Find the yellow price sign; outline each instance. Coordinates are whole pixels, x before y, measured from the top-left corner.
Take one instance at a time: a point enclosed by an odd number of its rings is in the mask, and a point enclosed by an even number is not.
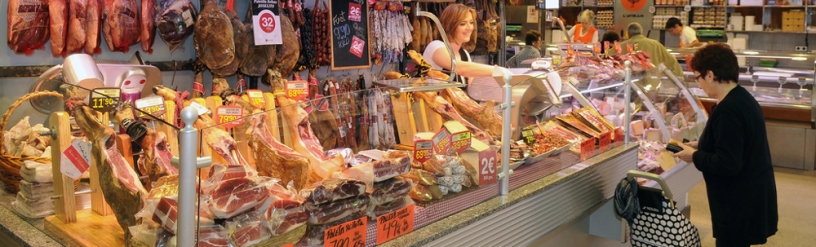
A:
[[[154,117],[158,118],[162,118],[166,111],[166,109],[163,98],[156,96],[135,100],[135,107],[143,111],[139,113],[139,117],[146,117],[146,113]]]
[[[458,153],[462,153],[470,147],[471,141],[471,132],[469,131],[465,131],[453,135],[452,138],[452,142],[453,147]]]
[[[258,90],[247,90],[247,94],[251,103],[249,104],[256,108],[263,108],[265,105],[265,99],[264,99],[262,91]]]
[[[91,108],[97,111],[102,112],[109,112],[113,110],[118,102],[121,95],[121,89],[117,88],[97,88],[91,95],[89,102],[91,104]]]
[[[286,94],[288,98],[296,100],[305,100],[308,95],[308,82],[301,80],[296,80],[292,81],[287,81],[286,86]]]

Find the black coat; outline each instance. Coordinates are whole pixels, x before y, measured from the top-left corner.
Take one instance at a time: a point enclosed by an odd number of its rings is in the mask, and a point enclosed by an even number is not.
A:
[[[706,184],[711,213],[714,238],[758,244],[765,243],[767,238],[777,232],[778,217],[776,188],[764,118],[760,106],[752,95],[741,86],[737,86],[715,107],[699,141],[699,150],[693,154],[694,165],[703,173]]]

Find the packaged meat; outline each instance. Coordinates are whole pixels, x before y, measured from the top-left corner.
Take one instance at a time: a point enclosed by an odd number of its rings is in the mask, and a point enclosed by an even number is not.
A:
[[[211,200],[210,208],[217,218],[226,219],[247,211],[258,205],[266,199],[269,194],[265,186],[255,179],[244,178],[235,178],[223,181],[217,184],[209,193]]]
[[[102,8],[103,8],[101,0],[88,0],[86,15],[85,21],[86,25],[85,31],[87,32],[86,35],[85,48],[84,50],[86,54],[97,54],[101,53],[100,43],[101,39]]]
[[[404,174],[400,176],[400,177],[412,180],[418,184],[425,185],[429,186],[432,185],[438,184],[438,180],[437,177],[433,174],[427,171],[420,169],[412,169],[408,174]]]
[[[354,166],[365,163],[370,162],[374,160],[369,157],[364,155],[356,154],[358,155],[354,155],[354,159],[352,162],[352,166]]]
[[[27,198],[38,199],[44,198],[46,197],[50,198],[54,191],[53,182],[45,183],[33,182],[29,182],[25,180],[21,180],[19,185],[20,193],[24,194]]]
[[[384,181],[391,178],[408,173],[411,169],[411,159],[408,157],[400,157],[396,158],[379,161],[373,161],[372,163],[374,170],[374,181],[377,182]]]
[[[375,180],[374,171],[374,163],[365,163],[352,167],[342,168],[341,171],[336,172],[332,173],[331,178],[347,179],[356,180],[364,182],[366,186],[366,193],[371,193],[374,188],[373,188]]]
[[[45,164],[36,162],[29,160],[25,160],[23,165],[20,169],[20,174],[23,180],[32,182],[43,183],[49,183],[53,182],[53,173],[52,169],[51,164]]]
[[[445,176],[438,178],[439,185],[445,186],[446,187],[450,187],[454,184],[456,183],[453,177],[449,175],[450,176]]]
[[[145,211],[141,216],[145,213],[149,213],[152,209],[152,215],[149,215],[149,219],[158,224],[170,233],[175,234],[177,229],[178,211],[178,199],[177,195],[172,195],[148,202],[143,211]],[[198,224],[202,226],[210,225],[214,224],[214,218],[209,208],[205,206],[199,207],[198,206],[199,212],[196,216]],[[201,205],[206,204],[206,202],[200,202]]]
[[[572,112],[571,114],[578,119],[583,123],[592,128],[600,133],[614,131],[614,126],[592,109],[588,107],[585,107]]]
[[[591,137],[597,137],[601,134],[599,132],[589,127],[584,124],[579,120],[572,116],[557,116],[556,119],[561,122],[570,127],[576,129],[582,133],[583,135]]]
[[[159,228],[151,227],[148,222],[144,222],[137,225],[131,226],[128,228],[133,236],[133,240],[139,243],[143,243],[145,245],[150,245],[154,244],[157,246],[163,246],[159,242],[159,236],[163,236],[162,231],[164,231],[163,228]]]
[[[446,195],[442,193],[442,192],[439,185],[430,185],[432,186],[427,186],[428,191],[430,192],[434,199],[441,199]]]
[[[549,121],[541,127],[546,131],[558,135],[562,137],[572,143],[579,143],[586,139],[586,138],[567,129],[561,126],[553,121]]]
[[[67,28],[67,37],[65,50],[66,54],[79,53],[84,49],[87,37],[86,30],[87,26],[86,21],[87,16],[88,0],[71,0],[68,10],[69,10]]]
[[[129,50],[130,46],[139,42],[140,28],[140,22],[139,9],[135,1],[121,0],[104,0],[102,16],[103,23],[102,33],[110,51],[120,51],[126,54]]]
[[[67,36],[68,14],[68,0],[48,0],[48,5],[50,24],[51,51],[53,57],[65,56],[66,40]]]
[[[434,198],[427,186],[419,184],[414,184],[414,186],[409,194],[409,195],[413,200],[421,202],[428,202],[434,199]]]
[[[402,196],[393,201],[373,206],[369,210],[369,215],[372,218],[389,213],[412,204],[414,204],[413,200],[408,196]]]
[[[311,247],[324,246],[324,238],[326,229],[354,220],[360,219],[364,216],[364,212],[358,212],[339,220],[335,221],[331,223],[318,225],[307,225],[306,231],[304,235],[301,239],[297,246],[307,246]]]
[[[43,49],[46,43],[49,39],[49,9],[46,0],[9,0],[7,10],[7,40],[9,47],[16,53],[21,54],[32,55],[35,50]]]
[[[140,28],[141,32],[139,37],[141,45],[142,50],[150,54],[153,52],[152,46],[154,42],[156,30],[155,22],[156,12],[156,0],[141,0],[141,11]]]
[[[409,180],[400,178],[393,178],[388,180],[374,184],[374,192],[370,196],[373,205],[378,205],[390,202],[402,197],[406,196],[412,190],[413,184]]]
[[[226,223],[230,234],[230,239],[236,246],[241,247],[255,245],[273,236],[272,235],[268,228],[265,226],[263,218],[255,212],[250,212],[238,216]]]
[[[347,167],[351,167],[355,163],[354,158],[354,154],[351,148],[337,148],[335,149],[328,150],[326,155],[330,157],[335,155],[336,154],[340,154],[343,158],[345,162]]]
[[[202,226],[199,229],[197,247],[227,247],[231,246],[229,240],[229,230],[220,225],[214,225],[210,226]]]
[[[444,196],[448,194],[450,190],[449,187],[440,185],[439,188],[442,193],[443,197]]]
[[[393,150],[389,150],[385,152],[386,153],[382,156],[386,159],[394,159],[406,157],[409,157],[409,153],[407,151]]]
[[[445,156],[439,155],[435,155],[430,159],[426,162],[422,163],[420,168],[430,172],[437,176],[445,176],[447,171],[443,168],[443,164],[446,164],[446,160]]]
[[[461,183],[462,186],[465,187],[471,187],[473,184],[473,179],[472,179],[470,174],[468,173],[466,173],[461,176],[464,176],[464,180]]]
[[[304,203],[316,205],[327,203],[364,194],[366,190],[366,186],[364,182],[358,180],[334,178],[329,178],[313,184],[301,190],[300,195],[303,199]]]
[[[15,210],[21,214],[27,217],[32,218],[39,218],[44,217],[48,215],[54,214],[54,207],[53,200],[49,197],[44,197],[37,199],[29,198],[18,192],[16,199],[12,205]]]
[[[332,202],[328,204],[316,205],[307,205],[307,209],[309,213],[309,218],[307,223],[311,225],[319,225],[334,222],[354,214],[362,212],[366,212],[368,205],[369,207],[370,200],[368,196],[360,195],[359,196]]]
[[[155,24],[161,38],[168,46],[171,53],[181,46],[185,39],[193,33],[195,24],[197,17],[197,10],[190,0],[163,0],[161,3],[157,12]]]

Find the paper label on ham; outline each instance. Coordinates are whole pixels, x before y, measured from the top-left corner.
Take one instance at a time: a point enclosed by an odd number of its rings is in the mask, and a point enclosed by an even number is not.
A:
[[[91,143],[78,139],[74,139],[69,147],[68,147],[61,153],[60,168],[61,173],[73,179],[79,179],[83,173],[89,169],[90,159]]]

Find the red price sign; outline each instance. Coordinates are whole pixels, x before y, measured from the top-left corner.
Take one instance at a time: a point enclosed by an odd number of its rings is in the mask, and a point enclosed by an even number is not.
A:
[[[261,30],[267,33],[272,33],[275,29],[277,25],[277,24],[273,15],[269,12],[265,12],[261,14],[259,18]]]
[[[467,150],[470,146],[472,141],[471,138],[471,132],[470,131],[466,131],[451,135],[452,145],[456,152],[460,153],[460,154]]]
[[[360,58],[362,58],[365,46],[365,41],[361,39],[356,36],[353,36],[350,48],[350,53],[351,53]]]
[[[582,161],[594,156],[595,144],[595,138],[590,137],[582,142],[581,141],[580,152],[580,160]]]
[[[621,54],[622,52],[622,50],[621,45],[619,41],[615,41],[614,44],[616,52],[616,53]]]
[[[414,144],[414,160],[420,163],[423,163],[430,159],[433,153],[433,146],[434,146],[432,141],[416,141]]]
[[[377,220],[377,237],[376,242],[378,245],[413,231],[414,227],[414,219],[415,209],[413,204],[412,204],[395,211],[378,217]]]
[[[139,113],[139,117],[146,117],[145,112],[150,115],[157,118],[162,119],[166,111],[165,104],[163,98],[156,96],[140,99],[135,101],[136,108],[137,108],[143,111]]]
[[[324,235],[324,247],[348,247],[365,246],[366,239],[367,223],[366,217],[361,217],[361,218],[349,221],[336,226],[331,227],[325,230]]]
[[[286,94],[288,98],[300,101],[306,99],[308,95],[308,82],[301,80],[296,80],[292,81],[286,81]]]
[[[349,8],[348,19],[351,21],[359,22],[361,21],[362,9],[361,5],[356,3],[349,3]]]
[[[62,152],[61,156],[60,169],[61,173],[74,179],[80,178],[83,173],[89,169],[91,144],[78,139],[76,139]]]
[[[624,143],[626,137],[624,135],[624,131],[622,127],[617,127],[614,131],[614,136],[615,146],[617,146]]]
[[[610,131],[608,132],[602,133],[599,137],[599,148],[600,152],[604,152],[609,150],[611,147],[611,142],[612,132]]]
[[[265,105],[265,99],[264,99],[262,91],[258,90],[247,90],[247,95],[249,96],[250,104],[251,105],[256,108],[260,108],[262,109]]]
[[[243,108],[239,106],[231,106],[219,106],[216,110],[214,117],[217,124],[221,125],[228,129],[235,127],[243,123]]]
[[[497,179],[497,153],[493,148],[478,153],[479,167],[479,185],[481,186],[495,183]]]
[[[594,51],[596,55],[600,55],[601,51],[601,44],[598,42],[597,42],[593,44],[593,51]]]
[[[451,145],[451,140],[450,135],[447,131],[446,129],[442,128],[433,138],[433,148],[435,153],[440,154],[447,154],[447,151],[450,149]]]

